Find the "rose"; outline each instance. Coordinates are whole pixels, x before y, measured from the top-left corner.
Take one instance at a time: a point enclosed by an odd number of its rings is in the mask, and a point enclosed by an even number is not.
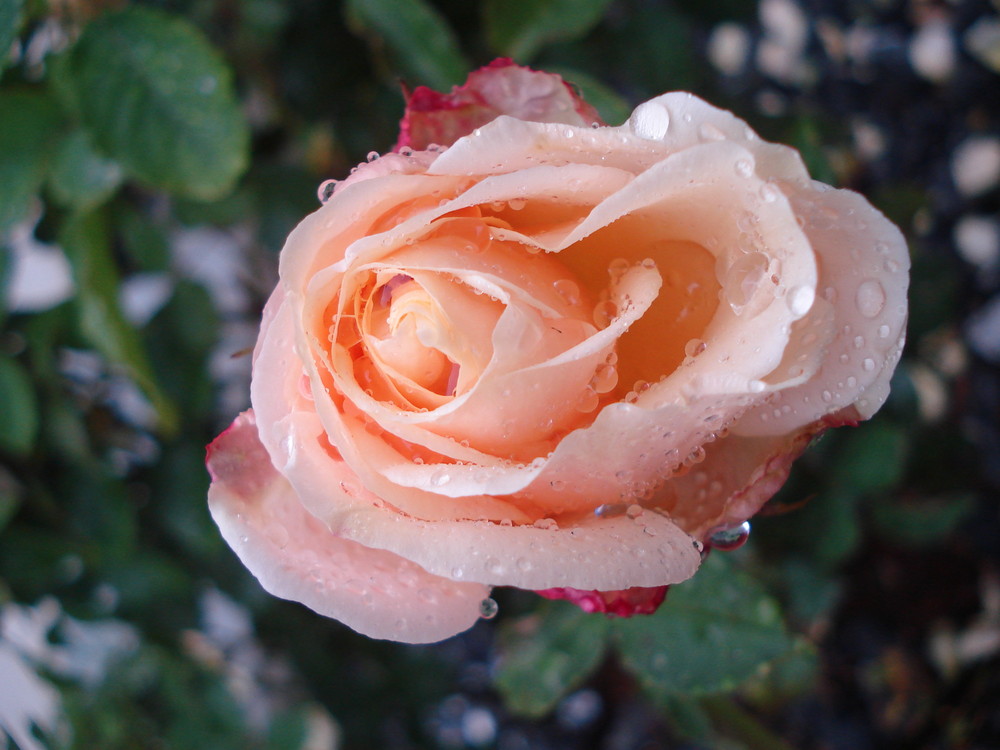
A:
[[[440,640],[473,624],[492,585],[516,586],[571,598],[587,608],[624,614],[655,609],[665,587],[695,573],[702,543],[713,531],[745,522],[781,486],[796,455],[824,428],[869,418],[884,401],[903,340],[908,259],[901,233],[858,194],[812,182],[794,149],[761,141],[742,121],[686,93],[671,93],[643,103],[621,127],[590,127],[590,112],[559,78],[502,62],[481,71],[449,96],[413,92],[398,152],[362,165],[292,232],[280,256],[280,283],[267,304],[253,361],[252,407],[209,447],[210,508],[226,539],[268,591],[303,603],[370,636],[414,642]],[[454,126],[468,133],[441,150],[425,140]]]

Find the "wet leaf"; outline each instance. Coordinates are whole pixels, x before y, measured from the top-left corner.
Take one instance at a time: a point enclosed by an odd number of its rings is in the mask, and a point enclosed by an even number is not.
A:
[[[23,0],[0,0],[0,74],[9,63],[10,56],[9,52],[17,34],[20,23]]]
[[[54,101],[45,94],[19,91],[0,93],[0,235],[4,234],[12,225],[25,218],[33,200],[42,184],[51,156],[51,147],[62,125],[61,115]]]
[[[24,455],[30,452],[34,446],[39,428],[38,403],[29,372],[16,360],[7,356],[0,356],[0,426],[0,450],[17,455]]]
[[[99,211],[84,215],[76,216],[65,224],[61,237],[61,243],[73,267],[78,287],[77,302],[81,333],[93,347],[114,363],[123,366],[151,401],[157,413],[161,429],[168,434],[177,428],[176,411],[157,383],[137,331],[124,319],[117,303],[118,275],[112,258],[105,219]]]
[[[500,630],[495,685],[503,696],[509,709],[520,716],[537,717],[547,714],[559,700],[584,681],[600,663],[605,653],[610,622],[606,617],[586,614],[573,605],[563,602],[544,602],[535,614],[504,623]]]
[[[483,7],[485,28],[491,48],[498,54],[511,57],[519,62],[526,63],[533,59],[544,46],[552,42],[573,40],[583,36],[601,20],[610,0],[487,0]]]
[[[67,62],[58,68],[86,127],[97,146],[142,181],[179,195],[205,199],[217,198],[229,191],[248,164],[249,129],[238,106],[232,84],[232,72],[200,32],[186,21],[149,8],[133,7],[103,16],[90,24],[69,54]]]
[[[645,688],[656,698],[678,693],[690,696],[732,691],[764,665],[787,651],[792,643],[783,623],[778,603],[750,576],[738,570],[722,554],[714,553],[708,558],[693,579],[671,588],[666,601],[654,615],[613,621],[613,636],[624,662],[637,676]]]
[[[86,209],[99,205],[109,198],[121,183],[123,175],[121,167],[115,162],[106,158],[94,149],[87,134],[81,130],[76,130],[63,140],[56,151],[49,178],[49,184],[52,194],[58,202],[67,207]]]
[[[432,6],[422,0],[348,0],[346,7],[349,24],[359,32],[373,38],[377,44],[384,44],[398,61],[401,71],[415,82],[439,90],[447,90],[463,81],[470,67],[461,54],[455,34],[446,21]]]

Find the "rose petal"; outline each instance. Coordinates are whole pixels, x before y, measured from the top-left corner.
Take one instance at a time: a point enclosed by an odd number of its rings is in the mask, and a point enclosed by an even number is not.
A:
[[[836,335],[825,348],[822,366],[806,383],[779,391],[773,401],[747,414],[732,430],[743,435],[775,435],[792,432],[817,419],[853,405],[863,420],[874,414],[887,397],[890,377],[901,354],[905,333],[909,258],[905,241],[899,230],[859,194],[845,190],[834,190],[817,183],[809,188],[789,189],[789,196],[796,214],[800,216],[819,261],[818,293],[832,308]],[[804,342],[804,350],[815,345]],[[814,314],[825,314],[819,307]]]
[[[430,574],[407,559],[333,535],[321,522],[306,512],[288,482],[274,470],[258,437],[253,412],[245,412],[209,446],[208,467],[213,479],[209,494],[209,508],[225,539],[265,589],[276,596],[300,602],[323,615],[333,617],[364,635],[413,643],[434,642],[463,631],[478,620],[481,602],[490,592],[481,584],[458,582]]]
[[[580,607],[584,612],[591,613],[597,612],[622,617],[629,617],[639,614],[653,614],[664,600],[668,590],[666,586],[648,588],[635,587],[617,591],[583,591],[571,588],[555,588],[534,592],[545,598],[558,600],[565,599]]]
[[[400,125],[400,135],[395,150],[407,147],[424,149],[431,144],[447,145],[503,114],[526,120],[541,122],[555,122],[587,126],[601,120],[597,112],[578,95],[560,76],[515,65],[510,59],[502,58],[470,74],[466,83],[445,95],[422,86],[414,90],[407,98],[406,111]]]

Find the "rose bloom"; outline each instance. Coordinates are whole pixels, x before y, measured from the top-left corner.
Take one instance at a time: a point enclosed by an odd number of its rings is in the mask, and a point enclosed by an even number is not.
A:
[[[289,237],[280,257],[280,281],[266,307],[252,367],[251,406],[209,447],[210,508],[225,538],[269,592],[304,604],[369,636],[411,642],[436,642],[475,623],[492,586],[513,586],[571,599],[590,611],[630,614],[655,610],[665,588],[693,576],[712,533],[739,526],[780,488],[795,457],[825,428],[870,418],[883,402],[904,339],[908,256],[901,232],[859,194],[811,181],[796,150],[763,141],[742,121],[687,93],[668,93],[640,105],[624,125],[609,128],[560,78],[500,61],[472,74],[467,84],[446,95],[419,88],[410,95],[397,151],[360,165]]]

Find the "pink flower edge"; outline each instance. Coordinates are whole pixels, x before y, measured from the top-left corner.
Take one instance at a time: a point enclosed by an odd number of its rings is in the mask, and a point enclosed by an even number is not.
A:
[[[490,594],[488,585],[460,582],[429,574],[419,566],[388,551],[372,548],[338,536],[305,510],[287,481],[274,469],[258,435],[253,410],[247,410],[208,446],[206,465],[213,480],[209,492],[209,509],[225,540],[267,591],[278,597],[302,603],[317,612],[340,621],[360,633],[375,638],[418,643],[438,642],[470,627],[480,616],[480,603]]]
[[[433,144],[449,146],[461,137],[503,115],[534,122],[552,122],[582,126],[604,123],[597,111],[577,94],[576,90],[559,75],[537,71],[516,64],[509,58],[499,58],[470,74],[465,84],[453,87],[450,93],[437,92],[425,86],[419,86],[407,95],[405,112],[400,124],[400,134],[394,152],[406,148],[422,150]]]

